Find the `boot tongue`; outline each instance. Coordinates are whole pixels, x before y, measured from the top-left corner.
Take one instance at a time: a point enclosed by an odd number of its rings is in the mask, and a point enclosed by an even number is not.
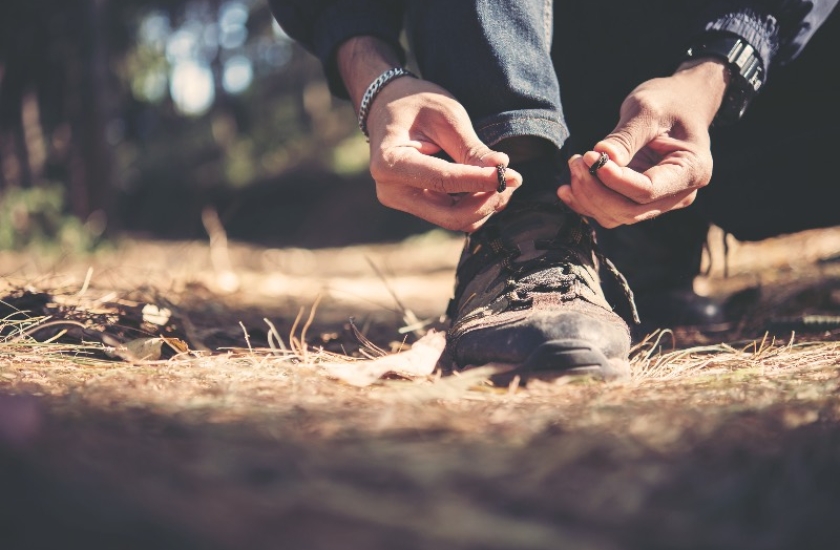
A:
[[[501,240],[518,248],[522,254],[529,257],[534,253],[559,246],[565,248],[578,248],[586,231],[591,229],[578,214],[573,212],[555,196],[525,201],[510,205],[491,220]]]
[[[576,259],[570,264],[564,262],[547,270],[545,274],[562,280],[574,272],[580,280],[585,282],[580,288],[587,292],[575,292],[590,302],[605,306],[610,309],[600,291],[600,281],[596,275],[598,267],[595,258],[603,265],[619,285],[628,303],[632,320],[636,325],[640,322],[633,294],[625,278],[612,263],[597,248],[594,237],[594,230],[585,219],[573,211],[554,195],[544,193],[533,198],[529,197],[512,202],[506,209],[491,219],[495,230],[503,241],[519,251],[519,255],[512,259],[513,265],[531,262],[547,254],[546,250],[563,251]],[[591,274],[587,267],[594,269]],[[596,285],[599,290],[594,292]]]

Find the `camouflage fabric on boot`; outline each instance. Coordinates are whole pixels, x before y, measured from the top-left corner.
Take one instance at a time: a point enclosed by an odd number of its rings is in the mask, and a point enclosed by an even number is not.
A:
[[[550,377],[568,374],[591,374],[605,378],[628,377],[630,337],[627,323],[612,311],[604,296],[598,274],[599,263],[609,262],[595,251],[594,232],[589,224],[552,195],[512,201],[505,210],[495,215],[479,230],[468,236],[457,270],[456,289],[448,310],[451,326],[448,332],[447,354],[458,368],[489,364],[500,365],[523,377]]]

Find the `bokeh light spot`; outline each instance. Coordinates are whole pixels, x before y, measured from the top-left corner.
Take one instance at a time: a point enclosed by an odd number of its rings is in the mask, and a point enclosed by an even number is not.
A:
[[[227,60],[223,67],[222,83],[225,91],[231,94],[239,94],[246,90],[252,83],[254,74],[252,62],[246,57],[242,56],[235,56]]]
[[[178,110],[184,114],[194,116],[200,115],[207,111],[215,100],[215,85],[212,71],[208,65],[190,60],[176,63],[172,70],[170,89],[171,96]]]

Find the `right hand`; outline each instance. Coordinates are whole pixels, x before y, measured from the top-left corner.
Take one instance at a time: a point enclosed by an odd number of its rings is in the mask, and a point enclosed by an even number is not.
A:
[[[444,89],[430,82],[408,77],[400,77],[387,84],[372,102],[367,122],[371,151],[371,173],[376,183],[377,197],[383,205],[410,213],[446,229],[469,232],[475,231],[493,214],[506,206],[513,192],[522,182],[522,176],[510,168],[506,172],[507,190],[497,194],[498,180],[496,166],[508,166],[509,157],[504,153],[491,150],[477,136],[465,109]],[[452,163],[432,155],[444,151],[453,161]]]
[[[611,134],[595,145],[594,150],[570,159],[571,183],[558,189],[558,196],[571,208],[582,215],[593,218],[606,229],[647,220],[669,211],[689,206],[695,200],[698,190],[709,183],[713,166],[710,144],[709,127],[723,99],[728,80],[728,69],[720,60],[708,58],[686,62],[670,77],[652,79],[634,89],[621,105],[620,121]],[[588,170],[599,158],[601,153],[606,153],[610,160],[593,176]]]

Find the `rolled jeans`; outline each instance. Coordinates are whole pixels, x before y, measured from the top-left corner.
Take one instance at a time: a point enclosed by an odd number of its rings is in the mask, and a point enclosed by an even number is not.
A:
[[[695,3],[668,0],[636,1],[553,2],[549,0],[420,0],[408,3],[407,30],[421,75],[447,89],[464,105],[480,138],[491,147],[508,137],[535,136],[552,143],[562,158],[587,151],[617,125],[621,102],[639,83],[671,74],[684,58]],[[709,186],[700,190],[695,205],[645,223],[613,231],[599,231],[599,239],[621,269],[623,249],[634,247],[634,240],[655,239],[659,245],[648,248],[655,255],[643,264],[659,263],[667,277],[684,282],[698,273],[699,253],[710,222],[745,241],[840,223],[840,202],[834,199],[840,176],[826,177],[840,144],[840,82],[832,77],[840,50],[840,10],[835,10],[798,58],[787,66],[770,70],[768,81],[741,121],[732,126],[712,129],[713,176]],[[524,186],[516,194],[556,188],[556,178],[525,175]],[[565,161],[551,159],[552,171],[565,170]]]

